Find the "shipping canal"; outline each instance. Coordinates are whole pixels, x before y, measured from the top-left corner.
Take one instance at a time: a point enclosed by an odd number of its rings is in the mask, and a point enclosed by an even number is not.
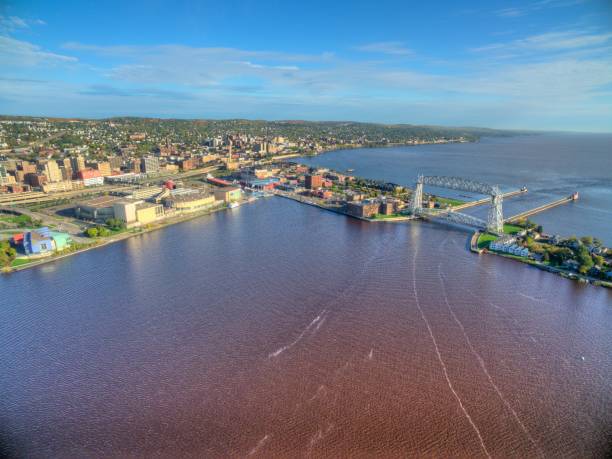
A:
[[[31,457],[105,457],[114,456],[271,457],[442,456],[465,457],[603,457],[610,448],[612,401],[612,291],[574,282],[500,257],[477,256],[467,251],[468,232],[426,222],[371,224],[281,198],[269,198],[232,210],[196,219],[39,267],[0,277],[0,388],[0,442],[5,451]],[[480,177],[509,188],[526,185],[530,193],[507,202],[508,216],[535,204],[534,196],[546,202],[579,189],[582,201],[551,210],[534,219],[552,232],[594,235],[611,244],[612,190],[610,136],[537,136],[469,144],[329,153],[308,161],[370,177],[409,185],[417,173]]]

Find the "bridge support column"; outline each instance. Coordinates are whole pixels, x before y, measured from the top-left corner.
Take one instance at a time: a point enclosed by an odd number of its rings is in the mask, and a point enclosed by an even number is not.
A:
[[[502,205],[503,195],[497,187],[494,191],[491,196],[491,206],[489,210],[488,218],[487,223],[487,230],[493,233],[502,234],[504,230],[503,228],[504,222]]]
[[[411,208],[413,214],[417,214],[422,211],[423,183],[423,176],[419,174],[416,184],[412,199]]]

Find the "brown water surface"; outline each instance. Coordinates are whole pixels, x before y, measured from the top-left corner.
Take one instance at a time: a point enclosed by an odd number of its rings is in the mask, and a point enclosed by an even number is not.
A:
[[[0,277],[0,431],[5,452],[30,457],[190,456],[195,457],[603,457],[610,449],[612,402],[612,291],[583,285],[499,257],[474,255],[465,249],[468,233],[427,223],[369,224],[279,198],[269,198],[241,208],[175,226],[31,270]]]

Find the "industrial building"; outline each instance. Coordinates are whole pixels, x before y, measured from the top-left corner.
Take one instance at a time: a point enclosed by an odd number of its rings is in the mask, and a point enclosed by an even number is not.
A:
[[[159,204],[144,202],[136,204],[135,209],[136,219],[139,224],[144,225],[151,223],[155,221],[164,216],[164,210],[163,205]]]
[[[247,187],[260,190],[272,190],[280,181],[280,179],[276,177],[271,177],[264,179],[256,179],[254,178],[246,180],[244,183]]]
[[[379,213],[380,203],[376,201],[364,200],[366,201],[352,202],[347,202],[346,207],[346,213],[352,216],[362,218],[370,218],[374,216]]]
[[[236,187],[232,186],[233,187],[226,187],[216,188],[214,191],[214,196],[217,201],[223,201],[227,203],[233,202],[241,199],[242,195],[242,190],[240,187]]]
[[[154,174],[159,173],[160,167],[158,158],[154,156],[146,156],[141,158],[141,162],[140,167],[142,172],[146,174]]]
[[[114,196],[101,196],[85,201],[79,202],[75,207],[75,214],[77,217],[82,219],[103,222],[110,218],[115,218],[114,208],[114,204],[122,200],[122,198]]]
[[[170,208],[179,213],[189,213],[208,209],[214,206],[216,202],[214,194],[194,193],[190,193],[188,194],[173,194],[170,196],[163,199],[165,207]]]

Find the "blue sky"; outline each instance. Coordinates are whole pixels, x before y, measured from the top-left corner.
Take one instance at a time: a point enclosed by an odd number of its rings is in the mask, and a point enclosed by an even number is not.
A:
[[[195,118],[229,118],[339,120],[554,130],[612,131],[612,1],[606,0],[464,1],[230,1],[35,1],[0,1],[0,114],[99,117],[126,115]]]

